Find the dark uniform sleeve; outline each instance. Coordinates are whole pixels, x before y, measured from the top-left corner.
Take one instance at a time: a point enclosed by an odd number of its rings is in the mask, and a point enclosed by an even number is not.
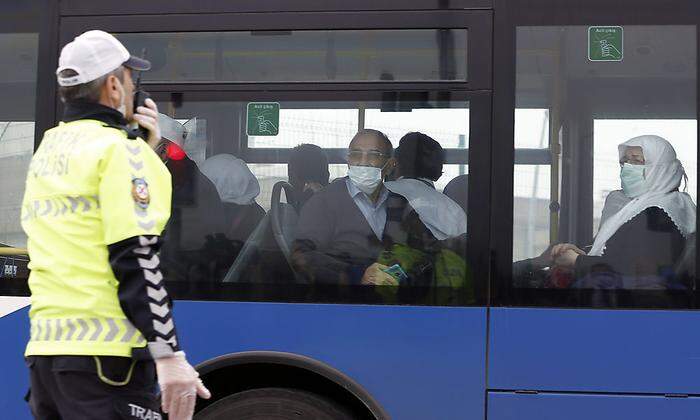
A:
[[[160,270],[160,263],[158,253],[161,243],[161,237],[151,235],[130,238],[108,246],[110,264],[115,276],[119,280],[118,295],[121,307],[129,321],[139,330],[147,341],[150,353],[153,358],[167,357],[180,350],[171,310],[172,302],[163,284],[163,276]]]

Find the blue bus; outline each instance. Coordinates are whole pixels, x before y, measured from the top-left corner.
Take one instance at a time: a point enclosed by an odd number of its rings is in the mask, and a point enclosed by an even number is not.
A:
[[[162,256],[181,342],[214,397],[197,403],[197,419],[490,419],[694,419],[700,416],[700,344],[695,236],[698,169],[698,30],[700,3],[690,0],[535,0],[177,1],[28,0],[4,2],[0,22],[0,305],[0,418],[31,418],[25,401],[29,378],[22,356],[29,335],[26,239],[20,225],[23,179],[43,132],[62,118],[54,74],[60,48],[82,31],[100,28],[116,35],[131,51],[144,52],[154,66],[140,81],[159,105],[166,142],[158,150],[174,179],[173,211]],[[441,146],[441,172],[427,184],[459,205],[466,216],[466,235],[385,241],[386,232],[426,221],[382,209],[378,231],[367,224],[353,195],[341,194],[309,213],[331,191],[352,191],[347,179],[350,140],[365,128],[382,131],[396,149],[407,132],[424,132]],[[637,202],[622,190],[620,176],[635,157],[626,154],[638,146],[645,154],[643,179],[651,180],[655,156],[638,136],[675,151],[678,180],[652,217],[636,224],[607,266],[592,262],[583,276],[580,261],[600,261],[600,235],[608,235],[609,258],[617,232],[630,226],[636,213],[620,216]],[[368,271],[373,264],[396,265],[408,278],[396,284],[368,285]],[[322,167],[328,179],[298,183],[296,177]],[[434,205],[434,223],[450,226],[451,217]],[[303,235],[324,230],[322,245]],[[348,248],[371,254],[369,260],[352,255]],[[362,226],[364,233],[348,236],[348,229]],[[362,159],[387,158],[363,152]]]

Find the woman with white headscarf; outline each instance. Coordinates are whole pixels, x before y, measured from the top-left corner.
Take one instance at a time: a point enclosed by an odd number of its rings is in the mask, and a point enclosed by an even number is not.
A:
[[[615,192],[607,199],[602,222],[591,249],[586,255],[570,244],[556,245],[552,251],[556,265],[574,267],[578,280],[593,272],[610,272],[622,275],[625,287],[657,287],[661,278],[673,274],[673,266],[678,260],[685,245],[685,239],[696,230],[696,207],[689,195],[678,190],[681,184],[687,177],[683,167],[670,143],[659,136],[645,135],[630,139],[618,146],[621,168],[620,172],[622,191]]]
[[[244,243],[266,214],[264,210],[254,199],[260,194],[260,188],[259,183],[244,161],[229,154],[219,154],[206,159],[200,166],[200,170],[214,183],[224,207],[226,219],[229,225],[227,238]]]

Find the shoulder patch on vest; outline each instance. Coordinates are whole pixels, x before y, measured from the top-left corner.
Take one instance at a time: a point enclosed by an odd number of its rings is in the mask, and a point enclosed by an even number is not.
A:
[[[142,178],[133,178],[132,181],[132,196],[136,204],[143,209],[147,208],[150,202],[150,195],[147,182]]]

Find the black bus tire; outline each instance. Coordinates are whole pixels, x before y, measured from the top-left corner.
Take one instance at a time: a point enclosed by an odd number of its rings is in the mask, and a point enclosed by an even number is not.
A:
[[[201,411],[195,416],[195,420],[267,420],[271,419],[282,420],[352,420],[352,418],[343,407],[320,395],[305,391],[291,388],[261,388],[241,392],[222,398]]]

